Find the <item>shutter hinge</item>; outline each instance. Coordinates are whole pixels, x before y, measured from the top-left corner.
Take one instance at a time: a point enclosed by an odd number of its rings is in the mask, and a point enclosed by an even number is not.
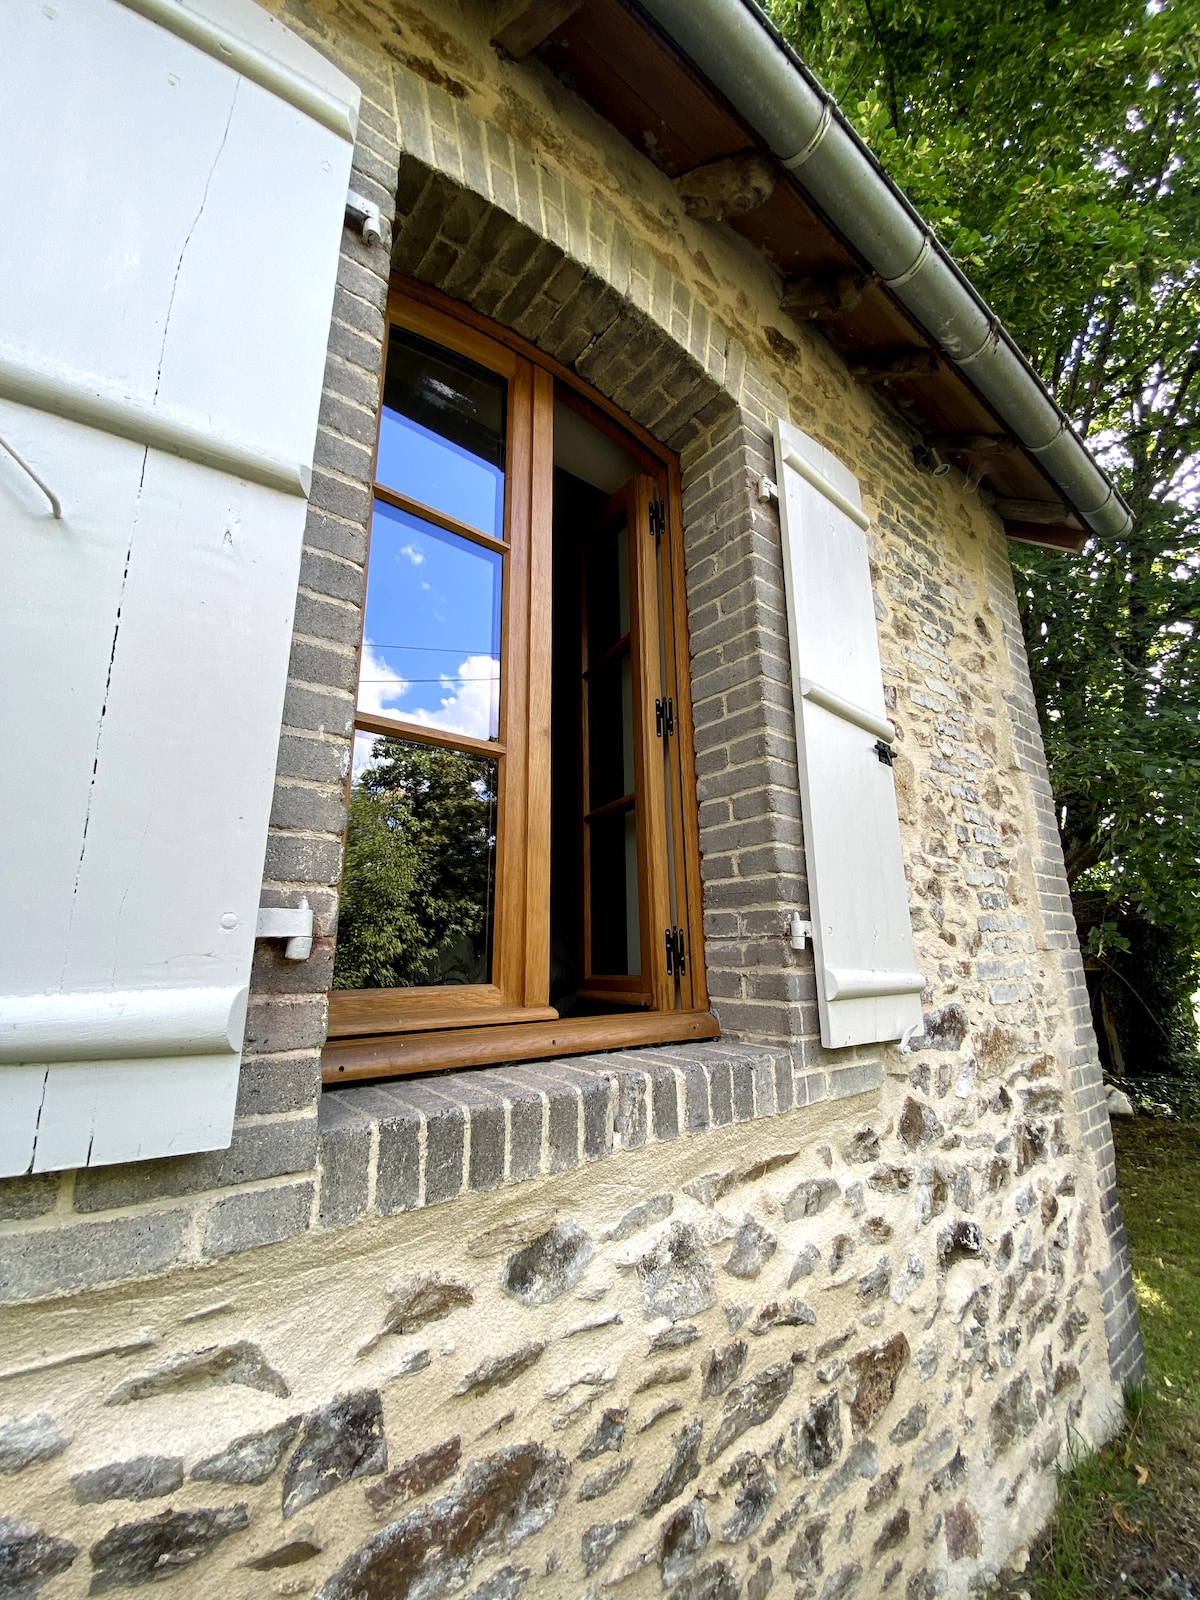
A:
[[[890,746],[884,740],[880,739],[875,742],[873,748],[879,761],[890,768],[894,766],[894,754]]]
[[[380,209],[376,204],[351,189],[347,195],[345,207],[345,219],[359,227],[364,243],[369,246],[378,245],[382,242],[383,226]]]
[[[661,500],[655,500],[649,503],[649,527],[657,542],[660,540],[665,531],[666,524],[665,513],[665,503]]]
[[[664,698],[655,700],[655,710],[656,736],[668,741],[675,732],[675,718],[672,698]]]
[[[665,930],[667,975],[682,977],[686,975],[686,960],[684,934],[682,927],[676,926]]]

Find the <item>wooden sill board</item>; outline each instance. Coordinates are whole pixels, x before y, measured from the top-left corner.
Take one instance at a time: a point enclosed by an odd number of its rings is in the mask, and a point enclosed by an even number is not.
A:
[[[423,1035],[401,1034],[329,1041],[322,1054],[322,1080],[327,1085],[509,1063],[638,1046],[715,1039],[720,1032],[717,1020],[709,1010],[649,1013],[645,1012],[483,1028],[449,1030]]]

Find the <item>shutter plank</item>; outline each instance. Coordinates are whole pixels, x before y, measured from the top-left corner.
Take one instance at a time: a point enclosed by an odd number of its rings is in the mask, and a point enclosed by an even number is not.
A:
[[[0,649],[16,689],[0,705],[6,760],[0,878],[22,918],[16,958],[0,980],[51,1038],[62,997],[171,1009],[162,1037],[185,1038],[193,999],[226,994],[238,1033],[219,1048],[199,1037],[156,1058],[106,1024],[57,1061],[0,1052],[0,1174],[220,1148],[231,1129],[305,513],[359,95],[352,82],[250,0],[77,0],[61,8],[10,0],[0,97],[11,132],[0,182],[0,429],[64,502],[60,523],[0,464],[0,547],[15,583],[0,599]]]
[[[831,1048],[894,1039],[921,1022],[920,992],[925,981],[916,969],[892,773],[875,749],[878,740],[890,746],[895,733],[886,715],[860,494],[856,479],[832,454],[782,419],[776,423],[776,451],[804,829],[822,1041]]]

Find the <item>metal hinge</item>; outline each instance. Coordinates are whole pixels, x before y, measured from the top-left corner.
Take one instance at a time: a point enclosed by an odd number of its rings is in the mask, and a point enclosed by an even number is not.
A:
[[[682,977],[687,974],[684,935],[683,929],[677,926],[665,930],[665,938],[667,969],[668,975]]]
[[[876,741],[873,747],[879,761],[891,768],[894,764],[894,754],[891,748],[883,739]]]
[[[649,527],[657,541],[660,540],[665,531],[666,524],[665,513],[665,503],[659,499],[649,503]]]
[[[675,732],[675,721],[673,703],[672,698],[655,699],[655,712],[656,732],[657,736],[665,740],[670,738]]]

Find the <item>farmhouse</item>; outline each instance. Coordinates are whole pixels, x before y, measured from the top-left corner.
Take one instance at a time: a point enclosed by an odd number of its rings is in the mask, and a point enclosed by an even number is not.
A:
[[[958,1597],[979,1594],[1045,1522],[1069,1443],[1107,1437],[1141,1361],[1106,1108],[1008,559],[1012,539],[1070,550],[1125,530],[1129,513],[1005,333],[804,67],[745,0],[13,0],[0,59],[8,143],[0,191],[0,534],[4,547],[4,937],[0,997],[0,1593],[60,1600],[165,1582],[190,1600],[422,1600]]]

